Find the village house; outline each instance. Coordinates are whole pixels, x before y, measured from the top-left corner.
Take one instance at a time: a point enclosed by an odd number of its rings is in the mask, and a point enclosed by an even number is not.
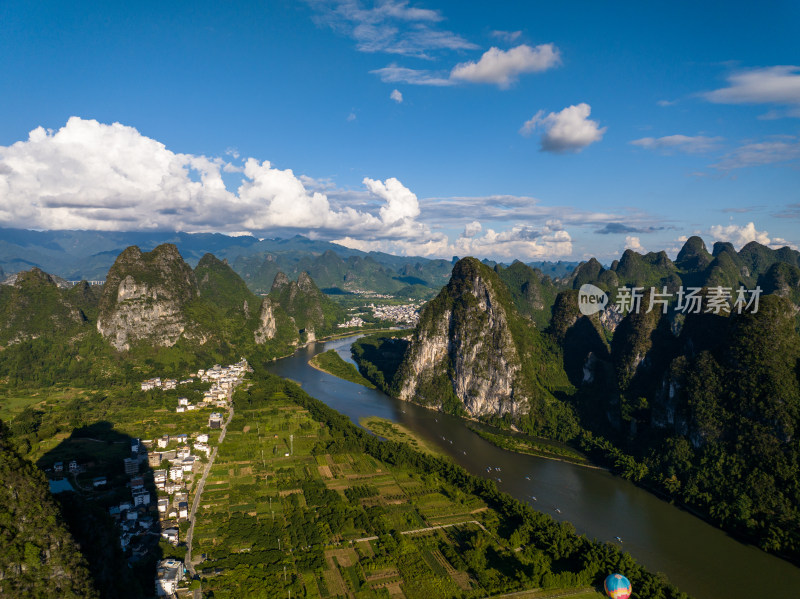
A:
[[[202,443],[208,443],[209,439],[209,438],[208,434],[204,433],[200,433],[202,434],[198,434],[196,438],[197,442]]]
[[[209,456],[211,452],[211,448],[207,445],[202,443],[196,443],[192,446],[196,451],[204,453],[207,457]]]
[[[135,507],[141,506],[145,506],[149,505],[151,500],[150,494],[147,490],[143,490],[134,494],[133,493],[133,498]]]
[[[159,498],[157,504],[157,508],[160,514],[161,513],[166,513],[167,510],[169,506],[169,499],[167,498]]]
[[[183,477],[183,470],[182,466],[172,466],[169,470],[169,476],[170,480],[177,481],[181,481]]]
[[[166,540],[174,545],[177,545],[179,538],[179,528],[168,528],[161,533],[162,538],[166,539]]]
[[[130,458],[124,458],[124,470],[126,475],[130,475],[137,474],[139,470],[139,464],[138,460]]]
[[[156,468],[156,467],[160,466],[162,455],[158,452],[149,452],[148,455],[148,466],[152,468]]]
[[[170,439],[169,435],[165,435],[158,439],[157,443],[159,448],[165,448],[168,446]]]
[[[130,482],[132,492],[135,492],[144,488],[144,481],[142,477],[133,477]]]
[[[170,558],[159,562],[157,570],[156,586],[157,596],[171,596],[177,592],[178,586],[184,577],[184,567],[183,563],[175,559]]]
[[[59,461],[54,463],[53,468],[55,473],[62,473],[63,471],[63,462]]]
[[[71,460],[68,465],[69,471],[71,474],[75,474],[79,473],[80,469],[76,460]]]
[[[93,479],[93,487],[95,488],[99,487],[104,486],[107,484],[107,479],[105,476],[101,476]]]
[[[166,484],[164,488],[165,492],[171,495],[181,490],[183,486],[181,482],[171,481]],[[181,473],[182,475],[182,470]]]
[[[184,519],[188,519],[188,502],[183,501],[178,504],[178,517]]]

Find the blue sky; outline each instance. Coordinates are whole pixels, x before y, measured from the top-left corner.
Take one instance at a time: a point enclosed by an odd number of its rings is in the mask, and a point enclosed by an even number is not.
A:
[[[593,254],[607,261],[626,248],[675,252],[686,235],[701,234],[704,239],[800,246],[800,9],[796,2],[606,3],[477,2],[315,1],[302,2],[139,2],[123,3],[3,2],[0,12],[0,226],[45,228],[214,230],[280,236],[298,233],[342,242],[353,247],[429,256],[473,255],[506,259],[583,259]]]

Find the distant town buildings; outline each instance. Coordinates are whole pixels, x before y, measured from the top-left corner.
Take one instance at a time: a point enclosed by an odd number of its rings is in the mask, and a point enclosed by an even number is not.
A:
[[[391,321],[400,324],[416,325],[419,319],[419,305],[415,304],[395,305],[376,305],[372,303],[368,305],[372,312],[374,317],[378,319]]]

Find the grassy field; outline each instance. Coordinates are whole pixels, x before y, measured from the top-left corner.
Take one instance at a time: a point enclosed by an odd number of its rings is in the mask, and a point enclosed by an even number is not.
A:
[[[61,403],[65,403],[84,396],[85,392],[81,389],[69,388],[55,388],[26,390],[7,387],[4,395],[0,395],[0,420],[9,421],[27,407],[44,408]]]
[[[401,424],[392,422],[390,420],[374,416],[364,417],[359,419],[359,424],[363,427],[375,434],[388,440],[406,443],[415,449],[422,451],[426,453],[435,454],[444,457],[436,448]]]
[[[376,388],[372,383],[362,376],[357,370],[354,365],[343,360],[335,350],[332,349],[315,356],[309,361],[310,365],[315,368],[337,377],[366,387],[372,389]]]

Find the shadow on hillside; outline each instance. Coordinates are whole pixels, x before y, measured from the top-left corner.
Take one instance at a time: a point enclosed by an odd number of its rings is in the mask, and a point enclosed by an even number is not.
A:
[[[154,472],[148,462],[148,449],[138,440],[116,430],[110,422],[102,421],[78,429],[42,457],[37,463],[51,481],[66,480],[74,491],[56,492],[55,497],[70,531],[86,558],[96,586],[103,598],[126,599],[154,597],[157,562],[171,554],[182,558],[182,549],[171,547],[161,540],[162,527],[159,519]],[[55,487],[66,485],[62,482]]]

